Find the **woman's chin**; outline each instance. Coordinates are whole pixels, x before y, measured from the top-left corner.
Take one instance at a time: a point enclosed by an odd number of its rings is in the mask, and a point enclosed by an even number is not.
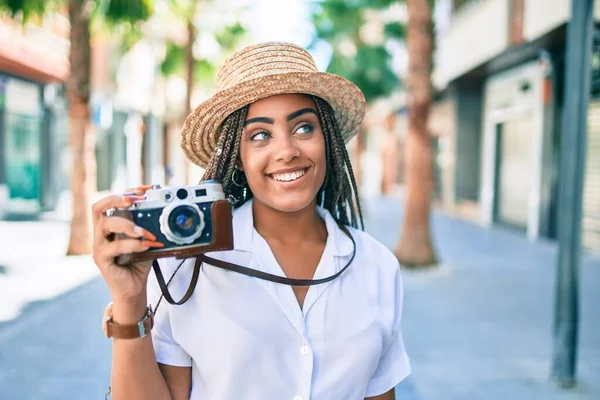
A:
[[[290,213],[297,212],[306,208],[307,207],[314,205],[315,195],[296,193],[298,194],[293,195],[293,194],[281,196],[274,197],[270,196],[266,199],[260,201],[269,207],[275,210],[286,213]]]

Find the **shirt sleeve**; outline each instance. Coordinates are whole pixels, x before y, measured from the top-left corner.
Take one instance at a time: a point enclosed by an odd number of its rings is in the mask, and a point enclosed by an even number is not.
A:
[[[409,358],[406,352],[401,327],[401,321],[403,301],[403,287],[399,264],[394,256],[393,264],[395,268],[394,286],[392,299],[394,305],[393,320],[391,324],[392,329],[388,340],[381,357],[375,373],[370,380],[368,384],[365,396],[370,397],[376,396],[387,392],[395,387],[411,373]],[[382,307],[389,307],[389,304],[382,304]]]
[[[191,358],[186,352],[176,341],[173,336],[172,328],[170,318],[171,306],[163,297],[154,317],[154,326],[152,330],[152,340],[157,362],[162,364],[183,367],[189,367],[193,364]],[[148,280],[147,292],[149,300],[154,310],[161,296],[161,291],[157,281],[153,270],[151,270]],[[177,261],[173,259],[168,259],[160,262],[159,264],[167,281],[172,272],[167,275],[167,271],[174,271],[178,264],[173,267],[171,266]]]

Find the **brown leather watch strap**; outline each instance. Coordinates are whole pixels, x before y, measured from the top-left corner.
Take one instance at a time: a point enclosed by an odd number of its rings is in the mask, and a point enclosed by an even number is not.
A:
[[[149,334],[154,325],[154,319],[152,310],[148,308],[143,318],[137,324],[129,325],[118,324],[112,320],[112,304],[109,304],[105,312],[103,322],[103,328],[106,338],[126,339],[142,338]]]

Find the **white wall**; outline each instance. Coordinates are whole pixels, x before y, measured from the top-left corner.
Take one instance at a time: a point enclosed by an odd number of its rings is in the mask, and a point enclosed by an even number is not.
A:
[[[437,86],[444,87],[451,80],[463,74],[505,50],[508,46],[508,24],[509,0],[482,0],[470,4],[453,15],[449,27],[438,36],[437,68],[434,75],[434,82]]]
[[[528,41],[538,38],[555,28],[565,23],[569,20],[572,6],[570,0],[526,0],[524,14],[524,38]],[[594,0],[594,15],[596,20],[600,20],[600,0]]]
[[[435,20],[441,24],[442,28],[438,33],[438,51],[436,55],[436,69],[433,76],[434,84],[442,88],[446,86],[448,82],[458,77],[498,55],[509,47],[508,41],[509,15],[509,0],[480,0],[474,1],[450,16],[447,12]],[[525,0],[523,34],[525,41],[532,41],[546,34],[557,27],[567,22],[570,17],[571,0]],[[600,0],[594,0],[594,12],[596,20],[600,20]],[[445,0],[438,0],[441,5],[446,5]]]

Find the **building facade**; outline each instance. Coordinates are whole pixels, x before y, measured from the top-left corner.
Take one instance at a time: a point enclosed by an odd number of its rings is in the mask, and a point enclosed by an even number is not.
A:
[[[478,0],[466,1],[440,0],[441,8],[447,14],[439,16],[443,22],[439,31],[434,83],[441,93],[439,101],[452,104],[451,123],[453,157],[442,168],[451,179],[442,180],[444,203],[453,209],[467,205],[475,211],[474,218],[485,226],[501,225],[517,229],[532,240],[542,237],[554,239],[557,235],[557,211],[560,158],[560,137],[569,133],[562,131],[564,68],[566,30],[571,5],[569,0]],[[600,100],[595,97],[591,102],[583,215],[583,244],[588,249],[600,252],[600,182],[599,133]],[[600,1],[595,3],[596,20],[600,20]],[[594,55],[596,65],[600,58]]]
[[[55,207],[59,194],[68,184],[66,120],[66,102],[64,94],[64,83],[69,73],[67,32],[68,22],[59,16],[48,17],[38,26],[13,22],[6,16],[0,16],[0,184],[6,197],[2,200],[4,213],[16,215],[32,215]]]

